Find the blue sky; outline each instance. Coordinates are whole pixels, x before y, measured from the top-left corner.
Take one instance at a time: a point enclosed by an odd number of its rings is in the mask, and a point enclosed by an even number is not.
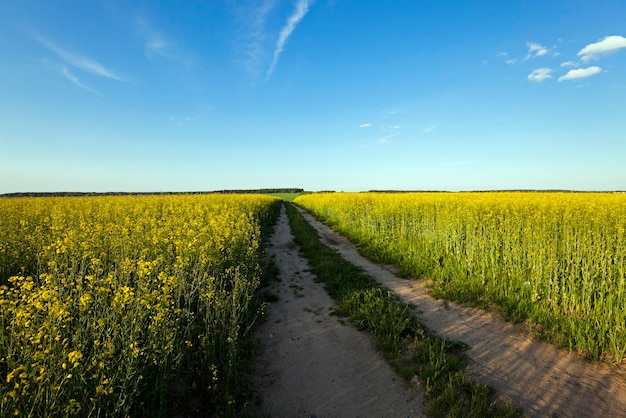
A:
[[[113,0],[17,1],[0,2],[0,193],[47,191],[186,191],[246,188],[299,187],[311,190],[409,189],[413,190],[540,189],[626,190],[626,1],[529,0],[525,1],[216,0],[209,1],[133,2]]]

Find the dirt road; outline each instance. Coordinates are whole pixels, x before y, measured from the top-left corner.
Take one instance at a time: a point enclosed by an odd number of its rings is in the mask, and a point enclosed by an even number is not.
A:
[[[255,331],[261,342],[256,375],[253,382],[263,401],[260,405],[252,405],[246,412],[254,416],[287,417],[423,417],[422,408],[423,395],[418,385],[409,388],[376,352],[371,341],[365,333],[359,332],[332,313],[336,306],[323,289],[323,285],[314,281],[314,276],[309,272],[306,260],[301,257],[292,236],[287,218],[283,208],[268,250],[268,255],[274,258],[280,272],[281,281],[273,285],[271,291],[280,298],[267,308],[265,322]]]
[[[509,400],[516,406],[521,407],[529,417],[626,417],[626,377],[622,371],[604,364],[590,364],[574,354],[557,349],[546,343],[530,339],[517,328],[503,321],[493,314],[451,303],[443,303],[430,297],[422,285],[417,281],[398,278],[391,270],[371,262],[358,254],[356,248],[348,240],[334,232],[304,211],[300,210],[303,215],[317,230],[325,244],[337,250],[345,259],[362,268],[377,281],[400,296],[404,301],[414,303],[417,308],[417,315],[428,328],[449,339],[466,342],[471,348],[466,352],[470,362],[469,375],[476,380],[494,387],[502,399]]]

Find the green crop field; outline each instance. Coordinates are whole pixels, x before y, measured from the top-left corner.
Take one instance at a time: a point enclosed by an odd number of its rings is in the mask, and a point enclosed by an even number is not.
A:
[[[294,202],[307,209],[358,244],[372,258],[400,266],[404,276],[430,279],[435,296],[460,301],[471,301],[480,306],[498,310],[514,322],[526,321],[530,329],[559,345],[582,353],[592,359],[602,359],[619,363],[623,362],[626,350],[626,248],[626,194],[608,193],[417,193],[407,194],[343,193],[302,195]]]

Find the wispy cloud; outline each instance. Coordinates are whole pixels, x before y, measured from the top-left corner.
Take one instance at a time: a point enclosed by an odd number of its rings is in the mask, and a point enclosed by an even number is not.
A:
[[[382,116],[387,117],[396,116],[394,115],[400,114],[400,110],[399,109],[395,109],[391,108],[393,109],[387,109],[383,110],[380,112]]]
[[[547,68],[540,68],[533,71],[528,75],[528,80],[534,82],[542,82],[546,80],[547,79],[552,78],[552,77],[551,73],[554,71],[550,68],[545,67]]]
[[[90,92],[99,96],[101,95],[98,92],[82,83],[66,66],[62,66],[61,71],[64,77],[79,87],[80,87]]]
[[[391,144],[391,143],[390,139],[398,135],[398,133],[393,133],[378,137],[372,140],[364,140],[360,142],[360,147],[367,147],[379,145],[386,145]]]
[[[309,8],[313,1],[314,0],[298,0],[296,4],[296,8],[293,14],[288,19],[286,24],[282,29],[279,34],[278,40],[275,47],[272,61],[266,74],[266,79],[270,78],[278,62],[279,58],[283,51],[286,43],[298,24],[308,12]]]
[[[431,126],[427,127],[422,130],[424,134],[425,133],[428,134],[434,132],[436,128],[436,126],[432,125],[434,126]]]
[[[557,52],[551,52],[557,47],[549,48],[547,47],[535,42],[526,42],[527,52],[525,56],[521,57],[514,57],[508,58],[509,54],[506,52],[501,52],[496,55],[499,57],[505,59],[505,63],[509,65],[513,65],[525,61],[531,60],[540,57],[545,56],[551,53],[554,57],[560,54]]]
[[[160,57],[172,61],[174,61],[183,64],[189,65],[194,64],[192,60],[184,58],[178,54],[175,50],[174,45],[170,42],[164,41],[156,38],[145,42],[144,48],[147,58]]]
[[[394,119],[389,120],[389,117],[400,113],[396,110],[387,110],[381,112],[381,115],[384,120],[375,123],[367,122],[358,125],[358,128],[367,130],[368,135],[379,135],[374,139],[369,139],[360,141],[361,147],[368,146],[387,144],[391,143],[390,139],[401,134],[402,125],[394,123]],[[387,123],[380,123],[385,122]]]
[[[578,79],[585,78],[598,74],[602,71],[600,67],[593,66],[587,68],[575,69],[568,71],[565,75],[558,78],[559,82],[567,80],[574,80]]]
[[[567,68],[578,67],[578,65],[576,62],[572,61],[567,61],[562,63],[559,65],[563,68]]]
[[[532,42],[528,42],[527,44],[528,48],[528,52],[526,56],[526,59],[533,59],[542,56],[547,55],[550,51],[551,50],[537,43]]]
[[[612,36],[608,36],[596,43],[589,44],[579,51],[578,55],[583,62],[586,62],[597,59],[601,56],[611,53],[623,48],[626,48],[626,38],[614,35]]]
[[[152,25],[142,18],[137,18],[135,21],[136,29],[144,43],[144,53],[148,59],[153,59],[158,58],[176,62],[182,64],[189,65],[193,64],[193,60],[188,57],[186,53],[182,52],[180,47],[167,36],[160,31],[155,29]]]
[[[36,36],[36,39],[42,44],[57,55],[57,56],[68,64],[82,71],[119,81],[125,81],[121,76],[116,74],[95,60],[81,55],[70,52],[62,48],[45,38],[40,36]]]
[[[242,27],[237,44],[244,58],[244,65],[247,71],[253,75],[257,76],[268,54],[267,49],[269,36],[266,30],[266,23],[270,14],[276,7],[278,0],[263,0],[251,7],[244,7],[239,9],[238,13],[242,22]]]
[[[390,143],[389,139],[398,135],[399,134],[389,134],[375,139],[374,142],[374,143],[379,144],[386,144]]]

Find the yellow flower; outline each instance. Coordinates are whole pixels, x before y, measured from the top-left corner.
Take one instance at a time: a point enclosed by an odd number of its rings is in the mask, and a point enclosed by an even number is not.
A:
[[[69,362],[73,364],[73,367],[77,367],[79,364],[79,360],[83,358],[83,354],[79,351],[73,351],[68,354],[68,358]]]
[[[140,351],[138,347],[138,343],[136,342],[134,342],[130,344],[131,353],[133,358],[138,358],[140,353]]]
[[[92,296],[88,293],[84,293],[79,299],[79,303],[81,307],[81,308],[85,309],[89,307],[89,306],[93,300]]]

